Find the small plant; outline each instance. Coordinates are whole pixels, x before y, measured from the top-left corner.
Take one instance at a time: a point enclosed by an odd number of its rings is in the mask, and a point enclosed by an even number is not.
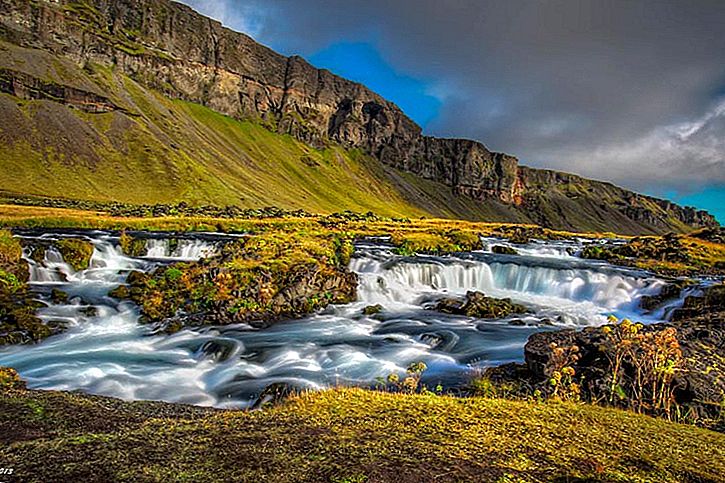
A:
[[[575,345],[567,346],[560,346],[553,342],[550,346],[552,354],[547,363],[544,370],[544,374],[548,377],[547,384],[546,393],[550,398],[571,401],[580,401],[580,385],[575,381],[576,371],[573,367],[580,358],[579,351],[579,347]]]
[[[425,362],[415,362],[410,364],[406,370],[406,376],[401,380],[399,375],[394,373],[389,374],[387,378],[387,385],[397,391],[408,393],[415,393],[419,391],[427,391],[426,387],[421,387],[420,382],[423,374],[427,369]]]
[[[601,328],[606,338],[600,348],[609,360],[611,369],[609,377],[609,403],[614,404],[627,404],[631,410],[672,417],[674,395],[673,378],[684,361],[677,337],[677,330],[671,327],[655,332],[644,332],[642,324],[625,319],[620,322],[614,317],[609,317],[612,324]]]

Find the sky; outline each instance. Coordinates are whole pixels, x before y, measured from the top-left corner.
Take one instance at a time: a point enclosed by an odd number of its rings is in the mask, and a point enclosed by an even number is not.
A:
[[[463,137],[481,141],[490,149],[515,155],[526,165],[567,171],[708,210],[725,223],[725,16],[725,0],[345,0],[183,0],[190,6],[286,55],[299,54],[317,66],[362,83],[399,105],[427,134],[446,137]]]

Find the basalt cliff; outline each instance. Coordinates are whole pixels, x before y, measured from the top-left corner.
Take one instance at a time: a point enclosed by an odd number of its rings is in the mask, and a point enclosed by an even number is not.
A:
[[[554,228],[638,233],[679,232],[718,224],[710,214],[570,174],[522,167],[514,156],[489,151],[482,143],[461,139],[441,139],[428,136],[394,104],[361,85],[315,67],[298,56],[286,57],[178,3],[167,0],[0,0],[0,162],[9,175],[0,177],[0,191],[136,202],[149,195],[152,201],[186,201],[236,204],[275,203],[286,208],[381,210],[380,199],[400,214],[457,217],[496,221],[531,222]],[[34,179],[45,172],[57,176],[73,172],[74,178],[43,184]],[[212,127],[209,111],[242,122],[237,127],[216,118]],[[356,192],[366,185],[372,186],[372,202]],[[331,172],[330,163],[342,164],[340,176]],[[112,186],[107,180],[109,173],[119,177]],[[307,185],[321,186],[314,192],[304,190]],[[271,153],[270,143],[280,143],[280,148]],[[262,126],[270,135],[259,133],[254,126]],[[257,178],[268,170],[269,178]]]

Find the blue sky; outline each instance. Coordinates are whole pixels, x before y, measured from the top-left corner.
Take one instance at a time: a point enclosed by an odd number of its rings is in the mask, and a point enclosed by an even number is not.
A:
[[[385,98],[393,101],[412,119],[424,128],[439,115],[442,101],[429,93],[430,83],[398,72],[382,58],[379,52],[371,44],[359,42],[339,42],[331,45],[311,55],[308,60],[317,67],[325,68],[343,77],[362,83]]]
[[[725,17],[722,0],[668,0],[665,9],[660,0],[562,0],[555,2],[508,0],[459,0],[450,3],[437,0],[348,0],[342,3],[325,0],[182,0],[193,7],[287,55],[300,54],[315,65],[364,84],[397,104],[430,135],[476,139],[491,149],[518,156],[522,164],[570,172],[708,210],[725,222],[725,37],[722,33]]]

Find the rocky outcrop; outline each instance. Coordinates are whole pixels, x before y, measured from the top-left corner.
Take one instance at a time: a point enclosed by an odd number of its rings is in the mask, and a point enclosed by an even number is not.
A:
[[[469,291],[466,295],[465,299],[449,298],[445,298],[439,301],[436,305],[435,310],[446,313],[464,315],[471,317],[484,318],[502,318],[512,314],[520,314],[528,312],[527,308],[519,304],[514,303],[509,299],[499,299],[485,296],[482,292],[473,291]]]
[[[128,276],[125,284],[109,293],[113,297],[132,300],[138,304],[142,315],[141,322],[155,324],[160,331],[172,333],[189,326],[246,323],[257,328],[264,328],[281,319],[298,318],[336,303],[349,303],[357,297],[357,275],[346,268],[351,251],[351,241],[338,238],[331,239],[307,237],[308,247],[317,241],[320,245],[313,258],[299,246],[300,239],[291,234],[285,234],[284,240],[274,236],[253,238],[225,245],[218,256],[196,262],[180,263],[158,269],[151,273],[133,271]]]
[[[35,99],[45,99],[59,102],[74,108],[93,113],[101,113],[110,112],[120,108],[107,98],[103,96],[69,86],[39,79],[28,74],[7,69],[0,68],[0,92],[11,94],[19,98],[28,100]]]
[[[669,328],[674,328],[682,358],[681,366],[676,370],[672,384],[674,388],[674,402],[680,406],[680,412],[694,420],[717,421],[720,416],[722,402],[725,395],[725,312],[716,312],[666,324],[653,324],[642,328],[643,333],[660,333]],[[530,386],[545,385],[549,377],[546,369],[551,363],[556,348],[578,347],[579,358],[572,366],[575,371],[575,380],[580,383],[583,398],[593,401],[608,401],[610,397],[612,366],[604,351],[606,335],[602,328],[588,328],[581,331],[568,330],[555,332],[542,332],[531,335],[525,347],[526,375]],[[627,406],[627,400],[618,400],[625,397],[626,380],[633,377],[634,368],[627,365],[620,379],[621,393],[614,401]]]
[[[461,139],[442,139],[426,136],[398,107],[363,86],[314,67],[298,56],[285,57],[259,44],[246,35],[234,32],[186,7],[168,0],[132,0],[75,2],[68,0],[1,0],[0,38],[20,46],[48,51],[74,61],[79,67],[94,64],[114,67],[134,79],[169,96],[199,103],[229,116],[263,121],[270,129],[287,134],[315,146],[336,143],[349,148],[359,148],[381,160],[387,166],[445,184],[470,203],[514,207],[519,219],[557,228],[611,230],[627,233],[682,231],[701,226],[717,226],[715,219],[705,212],[680,207],[669,202],[628,192],[609,184],[589,181],[574,175],[522,167],[513,156],[489,151],[482,143]],[[3,81],[3,91],[24,95],[60,98],[71,105],[96,112],[117,108],[111,101],[12,73],[10,81]]]

